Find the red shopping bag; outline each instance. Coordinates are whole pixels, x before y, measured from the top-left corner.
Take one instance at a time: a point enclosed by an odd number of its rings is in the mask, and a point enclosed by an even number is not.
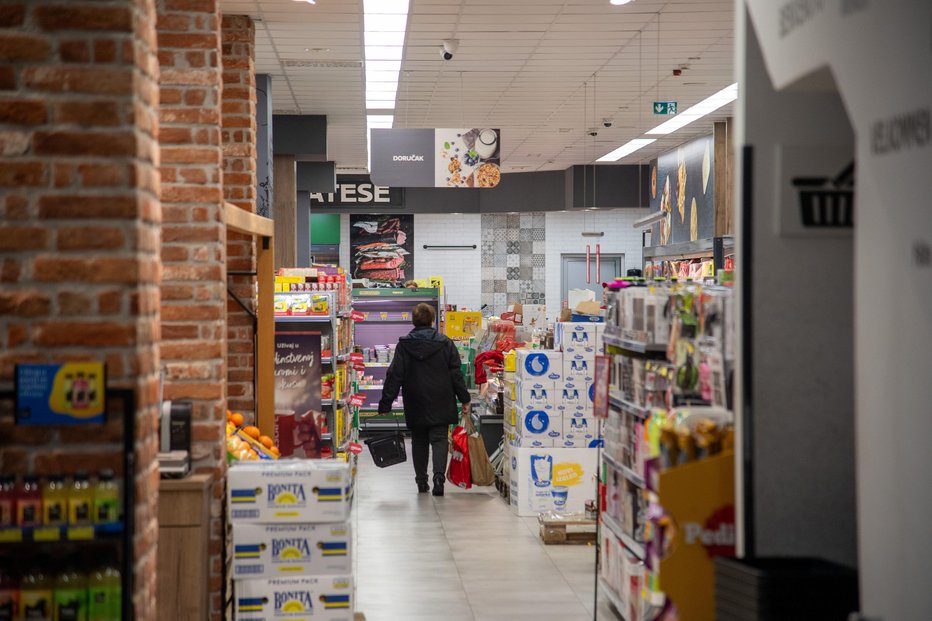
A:
[[[453,484],[461,488],[468,489],[472,488],[471,481],[469,457],[468,434],[463,426],[458,425],[454,429],[451,435],[450,446],[451,457],[447,472],[447,479]]]

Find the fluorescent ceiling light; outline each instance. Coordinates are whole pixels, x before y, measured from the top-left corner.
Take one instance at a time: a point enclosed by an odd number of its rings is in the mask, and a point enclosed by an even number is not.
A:
[[[404,31],[398,32],[381,32],[383,31],[374,32],[366,30],[365,37],[366,47],[390,46],[394,47],[403,46],[405,34]]]
[[[403,46],[399,45],[395,46],[371,46],[367,45],[365,48],[365,56],[367,60],[394,60],[401,61],[403,54]]]
[[[734,83],[676,115],[671,119],[646,132],[649,135],[662,135],[669,134],[695,121],[736,100],[738,95],[738,84]]]
[[[396,71],[377,71],[366,69],[366,82],[367,86],[380,83],[388,83],[397,84],[400,72]]]
[[[366,33],[385,32],[398,32],[405,33],[407,24],[407,13],[397,14],[367,14],[364,23],[364,29]]]
[[[402,14],[407,15],[408,12],[409,0],[364,0],[364,11],[365,15],[386,14]]]
[[[401,68],[401,60],[366,60],[366,66],[367,70],[382,71],[389,71],[400,72]]]
[[[603,156],[596,161],[600,162],[614,162],[656,141],[654,138],[640,138],[631,140],[620,147]]]
[[[393,125],[394,115],[367,115],[367,126],[370,128],[389,128]]]
[[[378,82],[367,82],[366,89],[367,94],[372,93],[378,93],[380,94],[389,93],[393,95],[396,93],[398,86],[397,81],[394,82],[380,81]]]
[[[610,4],[617,6],[624,5],[632,1],[633,0],[610,0]]]

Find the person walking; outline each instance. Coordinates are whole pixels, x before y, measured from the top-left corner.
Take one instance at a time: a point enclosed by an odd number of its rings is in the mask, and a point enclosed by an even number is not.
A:
[[[458,421],[457,398],[462,404],[462,414],[468,417],[470,410],[470,398],[461,369],[460,357],[454,342],[434,329],[435,313],[433,306],[421,303],[414,308],[412,314],[413,330],[399,339],[393,360],[387,372],[378,409],[379,414],[388,414],[401,389],[403,394],[405,421],[412,434],[412,454],[418,493],[430,492],[427,469],[429,448],[432,453],[433,477],[433,496],[443,496],[448,450],[448,427]]]

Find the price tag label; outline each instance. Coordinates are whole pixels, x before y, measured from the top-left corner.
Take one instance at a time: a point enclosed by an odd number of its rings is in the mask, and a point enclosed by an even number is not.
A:
[[[349,354],[349,360],[353,362],[362,362],[363,360],[363,354],[359,352],[354,352]]]
[[[353,321],[363,321],[367,319],[367,314],[360,311],[355,310],[351,312],[350,317]]]
[[[21,528],[4,528],[0,530],[0,543],[17,543],[23,541],[23,534]]]
[[[84,526],[82,527],[77,526],[73,527],[69,527],[67,533],[68,539],[74,541],[81,541],[92,540],[94,537],[94,528],[90,526]]]
[[[39,528],[35,528],[33,532],[33,539],[36,541],[41,541],[45,542],[52,541],[58,541],[61,537],[61,529],[58,527],[43,527]]]
[[[355,393],[348,398],[348,403],[352,406],[357,407],[361,407],[365,402],[365,395],[362,393]]]
[[[379,314],[381,319],[383,320],[387,320],[389,316],[389,313],[387,312],[380,312]]]
[[[366,369],[365,365],[361,363],[358,363],[353,365],[354,370],[361,373],[364,373]]]
[[[354,443],[349,443],[348,448],[349,452],[356,454],[360,454],[363,450],[362,446],[358,443],[352,442]]]

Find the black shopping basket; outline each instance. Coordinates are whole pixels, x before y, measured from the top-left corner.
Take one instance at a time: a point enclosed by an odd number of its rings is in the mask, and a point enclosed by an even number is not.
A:
[[[405,462],[407,458],[404,437],[400,424],[395,431],[368,438],[364,441],[376,466],[380,468],[383,468]]]

